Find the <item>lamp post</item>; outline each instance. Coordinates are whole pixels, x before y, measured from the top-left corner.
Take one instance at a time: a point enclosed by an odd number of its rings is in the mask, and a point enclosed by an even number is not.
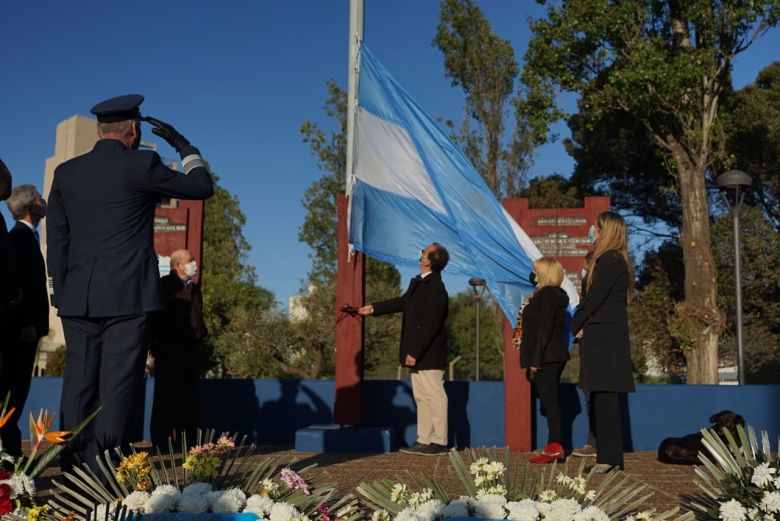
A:
[[[736,307],[737,339],[738,373],[738,384],[745,385],[745,378],[743,352],[742,307],[741,279],[740,244],[740,214],[744,199],[744,191],[752,183],[752,178],[744,172],[737,170],[730,170],[720,175],[716,180],[716,184],[722,191],[721,193],[726,204],[732,214],[733,220],[734,250],[734,268]],[[734,192],[734,205],[726,193]]]
[[[484,292],[486,288],[486,282],[484,279],[476,278],[470,278],[468,282],[473,290],[473,295],[476,305],[476,381],[480,381],[480,303],[483,297]]]

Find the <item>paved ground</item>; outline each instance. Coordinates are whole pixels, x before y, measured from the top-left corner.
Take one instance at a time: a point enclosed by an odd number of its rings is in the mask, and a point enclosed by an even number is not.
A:
[[[448,455],[428,457],[411,455],[397,452],[385,454],[330,454],[304,453],[281,447],[261,447],[252,459],[257,461],[273,456],[283,463],[292,463],[296,469],[312,464],[317,464],[311,475],[327,472],[331,481],[337,483],[339,495],[354,491],[361,482],[372,482],[384,479],[409,481],[407,472],[417,475],[424,473],[443,484],[448,493],[459,495],[460,491],[457,480],[451,475]],[[659,512],[678,506],[685,509],[685,498],[698,493],[698,489],[694,483],[696,478],[694,467],[663,464],[656,461],[654,452],[626,453],[625,473],[633,479],[629,486],[645,485],[652,496],[646,505]],[[521,476],[526,467],[528,454],[515,453],[511,455],[510,476]],[[38,487],[44,495],[52,487],[50,479],[59,476],[59,468],[50,467]],[[570,458],[565,465],[558,465],[558,469],[570,475],[577,475],[581,458]],[[550,473],[550,465],[530,465],[535,471]],[[601,477],[594,477],[591,485],[598,486]],[[498,459],[503,459],[503,451],[499,451]]]

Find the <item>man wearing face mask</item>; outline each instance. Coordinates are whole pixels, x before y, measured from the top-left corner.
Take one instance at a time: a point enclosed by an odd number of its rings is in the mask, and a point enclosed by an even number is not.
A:
[[[198,410],[199,346],[208,333],[203,317],[203,306],[200,286],[194,280],[198,270],[197,263],[188,250],[177,250],[170,255],[171,272],[161,279],[166,309],[155,317],[152,354],[154,358],[155,385],[151,421],[152,443],[167,448],[169,436],[176,444],[184,431],[189,442],[195,440]]]
[[[9,233],[9,240],[16,270],[16,280],[22,295],[20,302],[9,310],[9,339],[0,346],[3,362],[0,371],[0,396],[4,397],[10,391],[10,407],[15,407],[15,412],[0,433],[6,452],[13,456],[21,456],[21,432],[17,425],[29,392],[33,368],[39,339],[49,333],[49,302],[48,297],[45,266],[39,245],[38,224],[46,214],[46,202],[33,185],[22,185],[14,187],[6,204],[16,223]]]
[[[162,197],[185,199],[206,199],[213,194],[213,180],[198,150],[171,126],[156,119],[141,116],[139,107],[144,98],[139,95],[125,95],[99,103],[90,110],[97,118],[98,141],[91,151],[61,164],[56,168],[49,198],[47,225],[48,267],[53,287],[52,304],[58,307],[68,348],[61,400],[61,428],[68,431],[101,406],[100,412],[91,423],[62,453],[61,466],[66,470],[83,461],[95,467],[95,456],[142,438],[142,416],[127,411],[142,411],[143,377],[151,330],[151,313],[165,309],[153,239],[154,208]],[[141,121],[152,123],[153,133],[161,137],[180,154],[183,173],[164,165],[157,152],[138,149],[141,137]]]

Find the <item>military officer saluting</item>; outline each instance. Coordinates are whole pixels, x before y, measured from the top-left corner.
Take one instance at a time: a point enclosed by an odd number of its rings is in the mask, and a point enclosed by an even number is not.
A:
[[[150,313],[164,308],[156,255],[153,246],[153,223],[156,204],[163,197],[186,199],[206,199],[213,194],[213,180],[198,150],[170,125],[151,117],[142,117],[139,108],[144,98],[139,95],[125,95],[101,102],[90,110],[98,119],[97,130],[99,138],[92,151],[57,166],[48,199],[47,234],[47,264],[53,287],[52,302],[62,320],[67,347],[65,371],[61,401],[61,429],[69,430],[98,408],[103,407],[96,418],[63,453],[61,464],[64,470],[86,461],[94,467],[96,456],[108,449],[138,440],[141,436],[142,418],[132,412],[140,410],[145,362],[150,333]],[[139,149],[142,120],[153,125],[152,132],[165,140],[180,154],[183,173],[166,167],[157,152]]]

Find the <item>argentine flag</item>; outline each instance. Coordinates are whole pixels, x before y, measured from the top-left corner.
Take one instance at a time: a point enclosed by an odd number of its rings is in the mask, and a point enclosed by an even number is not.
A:
[[[351,178],[349,240],[356,250],[374,258],[398,265],[417,267],[420,250],[434,241],[441,244],[450,252],[450,261],[444,272],[484,279],[506,316],[513,324],[522,299],[534,289],[529,280],[532,262],[542,255],[528,236],[501,206],[471,163],[403,89],[363,43],[360,50],[358,105],[355,118],[353,169]],[[577,292],[567,277],[562,287],[567,291],[572,307],[578,302]]]

